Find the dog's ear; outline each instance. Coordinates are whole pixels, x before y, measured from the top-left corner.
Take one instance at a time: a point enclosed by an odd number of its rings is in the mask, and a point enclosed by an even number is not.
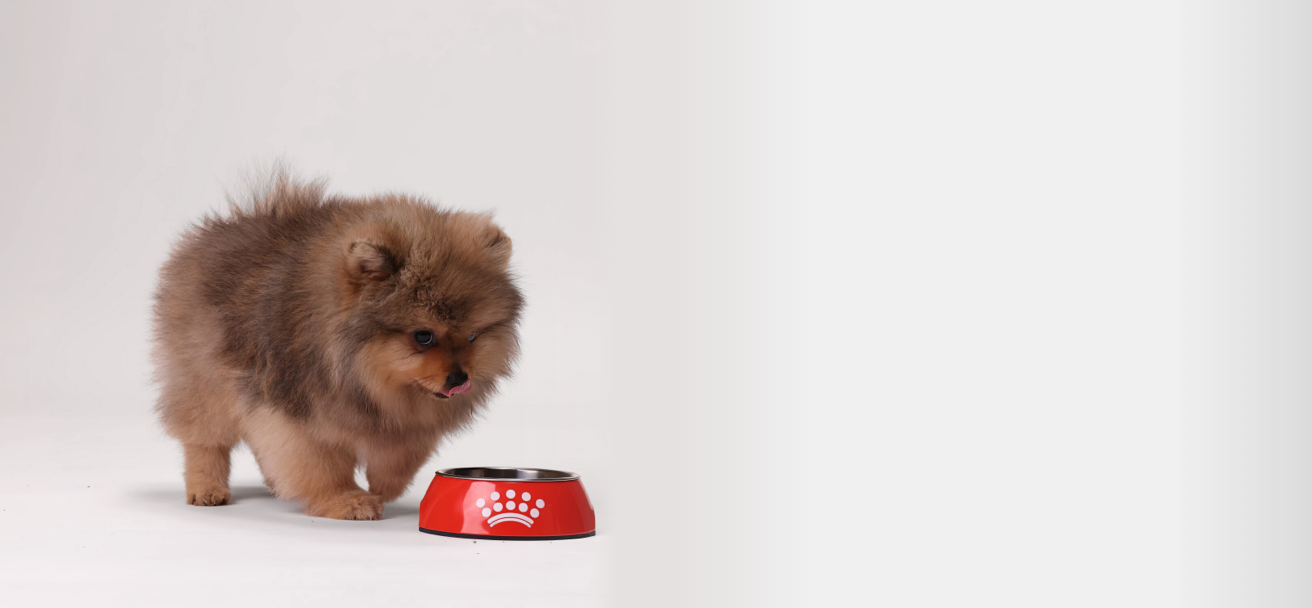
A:
[[[357,240],[348,245],[346,253],[347,271],[352,278],[360,282],[369,281],[381,282],[391,277],[399,268],[399,263],[395,255],[383,245],[373,241],[365,240]]]
[[[508,266],[512,251],[512,243],[510,238],[497,226],[489,222],[483,234],[483,241],[489,255],[497,265],[503,268]]]

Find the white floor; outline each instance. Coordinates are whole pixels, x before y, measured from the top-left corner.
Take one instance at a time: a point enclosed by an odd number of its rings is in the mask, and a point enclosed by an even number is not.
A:
[[[248,451],[242,450],[235,457],[233,483],[235,504],[211,509],[184,504],[178,449],[145,415],[131,419],[7,417],[0,431],[0,557],[0,596],[5,606],[79,604],[88,605],[231,605],[235,601],[255,601],[262,605],[311,599],[321,606],[393,599],[442,606],[592,606],[602,604],[603,562],[611,539],[603,531],[596,538],[551,542],[501,542],[452,539],[417,532],[417,511],[427,480],[421,478],[404,498],[387,506],[382,522],[342,522],[304,516],[296,506],[268,496]]]

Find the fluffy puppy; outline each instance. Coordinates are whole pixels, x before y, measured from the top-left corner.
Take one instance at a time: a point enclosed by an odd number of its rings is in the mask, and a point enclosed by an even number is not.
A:
[[[394,194],[360,199],[324,195],[322,184],[297,183],[280,174],[263,193],[223,216],[210,216],[184,234],[161,271],[154,309],[154,358],[161,395],[156,409],[167,432],[184,446],[186,498],[191,505],[209,506],[229,503],[230,451],[241,441],[250,447],[270,489],[281,499],[301,502],[309,515],[339,519],[379,520],[385,503],[400,497],[443,436],[465,426],[510,371],[517,354],[517,325],[524,300],[508,270],[512,241],[485,215],[441,210],[419,199]],[[356,467],[365,469],[367,491],[353,479]]]

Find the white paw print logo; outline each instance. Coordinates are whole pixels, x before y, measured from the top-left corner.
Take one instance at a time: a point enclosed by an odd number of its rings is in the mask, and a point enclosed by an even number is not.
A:
[[[489,526],[493,526],[508,521],[513,521],[531,527],[534,522],[534,518],[538,517],[541,509],[545,508],[545,502],[540,498],[534,501],[531,494],[526,491],[519,494],[517,502],[515,489],[505,490],[505,503],[499,502],[501,494],[493,490],[488,500],[480,498],[475,502],[476,506],[481,508],[481,515],[486,518]]]

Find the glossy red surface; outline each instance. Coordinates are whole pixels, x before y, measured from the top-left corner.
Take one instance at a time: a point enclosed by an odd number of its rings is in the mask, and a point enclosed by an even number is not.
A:
[[[584,536],[595,532],[595,515],[582,483],[577,479],[565,481],[475,480],[454,478],[436,475],[421,503],[418,528],[427,532],[494,538],[502,537],[523,539]]]

